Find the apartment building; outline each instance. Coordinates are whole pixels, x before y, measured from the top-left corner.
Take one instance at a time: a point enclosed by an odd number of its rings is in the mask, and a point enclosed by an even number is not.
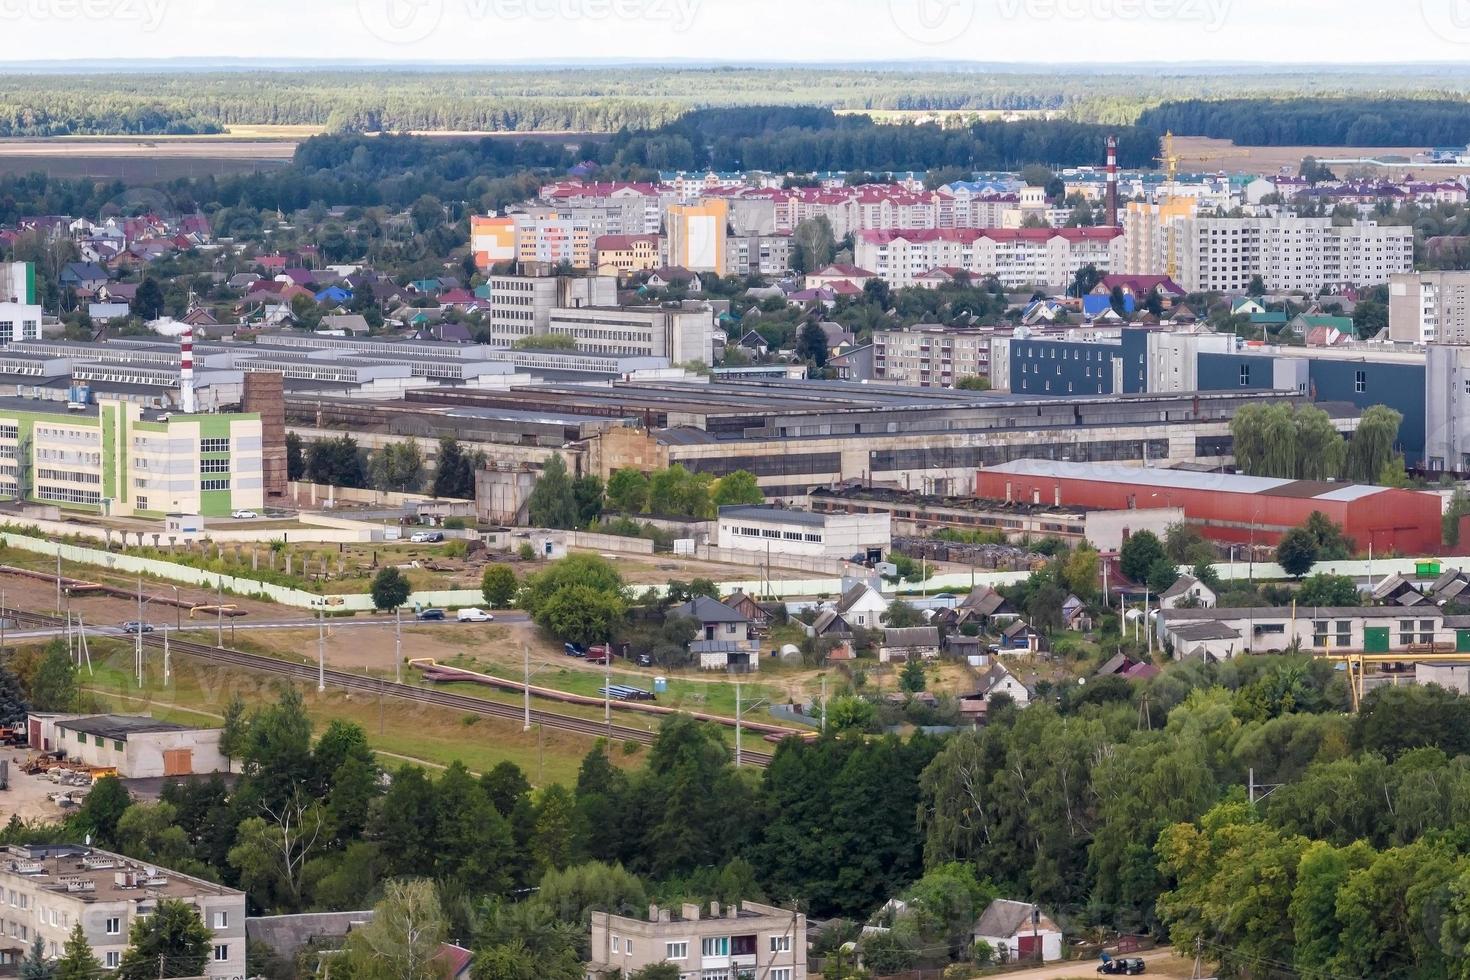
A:
[[[491,295],[489,316],[490,342],[493,346],[509,346],[526,337],[548,333],[551,310],[559,307],[606,306],[616,305],[616,278],[609,276],[528,276],[503,275],[489,277]]]
[[[171,512],[223,517],[238,509],[258,509],[264,506],[261,417],[256,414],[184,415],[146,411],[136,403],[105,400],[98,405],[47,413],[30,399],[0,399],[0,496],[113,515],[161,517]]]
[[[767,235],[729,236],[726,242],[726,275],[745,276],[749,275],[782,276],[790,272],[791,264],[792,244],[790,235]]]
[[[242,980],[246,975],[246,893],[84,845],[13,845],[0,852],[0,929],[15,945],[27,948],[39,936],[49,957],[58,958],[73,929],[78,923],[103,968],[114,971],[121,963],[131,926],[139,918],[151,914],[160,900],[178,900],[194,907],[211,935],[211,949],[202,974],[211,980]]]
[[[667,256],[669,264],[696,272],[712,272],[723,274],[726,269],[726,242],[729,213],[728,202],[719,198],[713,198],[697,204],[672,205],[667,208]]]
[[[667,358],[672,365],[694,362],[704,365],[713,365],[713,315],[708,311],[691,311],[674,308],[592,306],[579,308],[555,308],[549,314],[547,333],[573,338],[579,351],[625,356]]]
[[[1427,271],[1396,274],[1389,279],[1389,339],[1395,342],[1417,344],[1439,343],[1456,344],[1470,343],[1470,271]]]
[[[1045,286],[1061,289],[1070,284],[1077,270],[1089,264],[1106,274],[1123,265],[1123,233],[1117,228],[1067,228],[1051,229],[933,229],[862,231],[856,234],[854,263],[879,275],[896,288],[914,285],[916,278],[936,268],[960,269],[978,281],[992,276],[1008,287]]]
[[[1303,218],[1287,214],[1262,218],[1225,218],[1203,217],[1177,219],[1177,227],[1169,239],[1178,272],[1177,281],[1189,292],[1210,291],[1237,293],[1245,291],[1259,274],[1268,290],[1277,292],[1298,291],[1314,294],[1331,284],[1371,285],[1388,282],[1393,275],[1413,271],[1413,228],[1406,226],[1379,226],[1375,221],[1358,221],[1346,226],[1334,226],[1331,218]]]
[[[643,182],[605,182],[597,183],[563,182],[545,186],[540,193],[541,200],[557,209],[571,213],[586,211],[590,219],[596,211],[604,228],[599,234],[621,235],[659,234],[663,208],[678,199],[673,189]]]
[[[596,911],[592,912],[590,954],[586,975],[589,980],[607,980],[614,975],[627,976],[648,966],[666,962],[677,965],[682,980],[709,980],[748,976],[769,980],[808,980],[806,921],[802,913],[747,901],[727,908],[713,901],[707,909],[688,903],[678,911],[651,906],[647,920]]]
[[[970,377],[989,378],[992,330],[969,330],[936,326],[917,326],[913,328],[875,331],[873,339],[874,378],[879,381],[923,387],[952,387],[960,380]]]

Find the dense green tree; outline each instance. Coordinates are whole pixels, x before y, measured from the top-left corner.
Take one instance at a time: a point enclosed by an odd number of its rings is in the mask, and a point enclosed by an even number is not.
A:
[[[440,957],[450,929],[433,882],[423,879],[403,879],[389,882],[369,921],[352,929],[342,947],[342,972],[355,980],[442,980],[444,969]]]
[[[406,604],[412,592],[412,586],[407,576],[395,566],[388,565],[380,569],[371,582],[370,591],[376,610],[395,610]]]
[[[510,607],[519,588],[520,583],[513,569],[508,565],[496,563],[487,566],[482,577],[482,595],[485,602],[491,609],[505,609]]]
[[[713,498],[716,506],[748,505],[758,505],[764,503],[765,498],[754,475],[744,470],[737,470],[719,479],[716,484]]]
[[[434,869],[437,880],[454,882],[458,890],[477,896],[506,894],[513,884],[510,873],[514,843],[509,824],[492,803],[481,785],[460,762],[454,762],[441,776],[435,788],[437,816],[435,838],[438,855]]]
[[[307,449],[304,468],[305,478],[311,482],[319,484],[352,488],[364,488],[367,484],[367,475],[362,453],[355,439],[347,435],[335,438],[314,440]]]
[[[613,511],[628,514],[643,513],[648,503],[649,480],[646,474],[632,468],[624,468],[613,472],[609,478],[606,490],[607,503]]]
[[[163,290],[158,281],[149,275],[139,284],[131,304],[132,315],[146,322],[155,320],[162,316],[165,310],[165,302]]]
[[[601,518],[605,501],[605,493],[602,481],[594,475],[589,474],[578,478],[572,483],[572,491],[576,506],[578,526],[590,526]]]
[[[799,358],[818,369],[825,367],[829,357],[829,348],[826,334],[816,321],[809,321],[802,326],[798,336],[795,352]]]
[[[1282,536],[1276,550],[1277,561],[1287,574],[1295,578],[1301,578],[1317,563],[1319,553],[1317,541],[1310,531],[1304,528],[1293,528]]]
[[[150,916],[134,918],[129,933],[129,945],[123,954],[116,976],[123,980],[154,980],[158,978],[191,977],[202,976],[211,951],[211,934],[193,907],[178,899],[159,899]]]
[[[78,921],[70,933],[54,966],[54,980],[93,980],[102,975],[102,964],[93,952],[82,927],[82,923]]]
[[[912,694],[920,693],[925,689],[927,682],[923,663],[920,658],[915,657],[908,660],[900,672],[899,682],[901,691]]]
[[[19,977],[23,980],[52,980],[56,974],[56,965],[47,958],[45,951],[45,940],[38,931],[28,951],[19,964]]]
[[[29,689],[31,707],[39,711],[63,711],[76,710],[81,695],[76,665],[63,643],[54,642],[48,645],[30,680]]]
[[[117,776],[105,776],[96,780],[74,818],[77,826],[84,834],[90,834],[95,844],[104,847],[116,847],[118,823],[132,803],[132,797]]]
[[[1380,404],[1364,409],[1357,429],[1348,445],[1344,477],[1354,482],[1368,484],[1375,482],[1393,457],[1403,416],[1398,412]]]
[[[378,490],[403,493],[416,492],[422,484],[424,473],[424,460],[417,442],[410,439],[387,445],[373,453],[368,466],[373,486]]]
[[[1305,580],[1298,591],[1297,600],[1302,607],[1352,607],[1361,604],[1361,597],[1356,583],[1349,577],[1318,573]]]
[[[475,499],[475,473],[481,464],[475,454],[466,453],[457,441],[451,437],[442,437],[438,448],[432,490],[434,497],[468,500]]]
[[[1151,568],[1161,559],[1167,559],[1163,544],[1153,532],[1145,530],[1133,533],[1120,549],[1120,566],[1124,575],[1133,582],[1141,583],[1145,581]]]
[[[530,524],[538,527],[558,529],[572,529],[580,526],[578,507],[571,480],[565,462],[560,455],[553,455],[545,464],[529,499],[528,508]]]
[[[286,438],[287,474],[289,480],[294,482],[305,479],[307,474],[307,458],[303,443],[299,435],[293,432],[288,432]]]

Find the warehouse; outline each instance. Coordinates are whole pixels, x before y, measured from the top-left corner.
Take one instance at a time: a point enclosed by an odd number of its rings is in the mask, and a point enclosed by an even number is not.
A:
[[[157,721],[148,716],[112,715],[58,717],[38,716],[31,721],[53,734],[45,740],[51,750],[65,752],[69,760],[97,768],[114,768],[122,778],[146,778],[190,775],[229,771],[229,765],[219,748],[221,731],[217,729],[195,729],[179,724]]]
[[[986,468],[976,475],[977,497],[1065,506],[1126,510],[1176,507],[1208,538],[1226,543],[1271,544],[1317,510],[1342,527],[1361,551],[1415,555],[1438,552],[1441,544],[1441,501],[1438,495],[1399,489],[1326,482],[1303,481],[1094,463],[1072,463],[1027,459]]]
[[[718,542],[721,549],[785,555],[846,559],[862,556],[863,561],[877,561],[887,553],[891,545],[890,520],[887,514],[862,515],[828,514],[766,506],[725,506],[718,510]]]

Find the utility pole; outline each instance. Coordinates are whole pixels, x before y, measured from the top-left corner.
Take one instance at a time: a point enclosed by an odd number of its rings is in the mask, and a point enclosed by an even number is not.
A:
[[[827,727],[827,679],[825,673],[821,677],[821,732],[825,734]]]
[[[524,713],[523,732],[529,732],[531,728],[530,664],[528,644],[523,644],[524,670],[524,683],[523,687],[524,701]]]
[[[135,670],[136,682],[140,688],[143,684],[143,633],[144,627],[143,614],[142,579],[140,574],[137,580],[137,604],[138,614],[135,632]],[[60,581],[58,576],[58,586]]]
[[[402,662],[401,631],[401,607],[395,609],[395,683],[402,684],[401,669]]]
[[[611,699],[611,661],[613,646],[610,637],[606,642],[604,650],[604,719],[607,731],[607,742],[609,757],[611,759],[611,734],[612,722]]]
[[[62,605],[62,567],[60,549],[59,543],[56,558],[56,614],[60,616]]]
[[[217,580],[217,648],[223,649],[223,607],[222,578]]]
[[[169,634],[166,625],[163,628],[164,638],[164,666],[163,671],[165,688],[170,683],[171,675],[171,665],[169,639]]]
[[[325,689],[324,664],[324,645],[325,641],[324,620],[324,609],[319,606],[318,613],[319,628],[318,637],[318,657],[319,661],[318,680],[318,693],[324,693]]]
[[[738,679],[735,683],[736,700],[735,721],[735,767],[740,769],[742,762],[742,733],[741,722],[742,706],[741,683]]]

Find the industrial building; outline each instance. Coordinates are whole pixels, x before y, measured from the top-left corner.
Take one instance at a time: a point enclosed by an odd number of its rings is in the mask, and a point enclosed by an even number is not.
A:
[[[614,976],[627,976],[654,964],[673,962],[685,977],[759,976],[765,980],[807,980],[807,925],[804,913],[746,901],[726,907],[713,901],[707,909],[687,903],[678,911],[651,906],[647,920],[594,910],[591,920],[590,955],[587,971],[588,980],[609,980]]]
[[[976,474],[976,495],[985,498],[1117,510],[1164,507],[1183,509],[1187,522],[1215,541],[1249,544],[1274,544],[1286,531],[1303,523],[1314,512],[1321,512],[1344,530],[1361,551],[1415,555],[1438,552],[1441,542],[1441,498],[1436,494],[1381,487],[1091,463],[1062,462],[1032,459],[991,466]]]
[[[617,279],[612,276],[541,276],[495,275],[490,277],[489,344],[494,347],[505,347],[531,336],[548,334],[551,314],[554,309],[593,306],[614,306],[617,302]]]
[[[1229,438],[1229,421],[1239,406],[1264,400],[1260,392],[1042,399],[1004,394],[833,382],[776,380],[666,381],[635,379],[600,385],[545,384],[499,391],[444,388],[412,392],[404,399],[369,408],[350,399],[287,396],[290,425],[304,440],[348,430],[369,450],[406,437],[419,437],[427,450],[440,434],[451,434],[485,454],[492,477],[518,482],[558,452],[575,472],[607,476],[626,466],[650,472],[676,463],[718,477],[742,468],[755,474],[768,500],[803,506],[811,488],[853,481],[872,482],[937,496],[971,493],[976,469],[1013,459],[1046,458],[1073,460],[1229,463],[1212,449]],[[1344,405],[1336,424],[1350,428],[1357,412]],[[1269,394],[1271,401],[1306,402],[1305,396]]]
[[[17,964],[38,936],[48,958],[58,959],[72,931],[78,924],[97,959],[108,971],[118,968],[129,943],[129,932],[135,921],[152,913],[160,900],[179,900],[195,908],[210,936],[210,951],[202,975],[210,980],[242,980],[246,975],[245,892],[88,846],[61,844],[10,845],[0,852],[0,886],[7,900],[0,908],[0,929],[9,939],[9,959]]]
[[[798,555],[847,560],[862,555],[862,560],[875,562],[887,554],[891,545],[890,519],[888,514],[860,515],[821,513],[770,506],[727,506],[719,508],[717,537],[720,548],[761,554]]]
[[[28,732],[35,747],[65,752],[68,760],[92,767],[116,769],[121,778],[148,778],[229,772],[229,764],[219,749],[221,731],[217,729],[196,729],[180,724],[158,721],[148,716],[114,715],[71,715],[45,713],[28,715]]]
[[[660,307],[589,306],[576,308],[556,308],[550,312],[546,333],[574,340],[577,351],[633,357],[663,357],[673,364],[694,363],[709,367],[714,361],[714,317],[710,311]]]
[[[43,311],[37,300],[35,272],[34,264],[27,262],[0,263],[0,347],[20,339],[37,339],[42,335]]]

